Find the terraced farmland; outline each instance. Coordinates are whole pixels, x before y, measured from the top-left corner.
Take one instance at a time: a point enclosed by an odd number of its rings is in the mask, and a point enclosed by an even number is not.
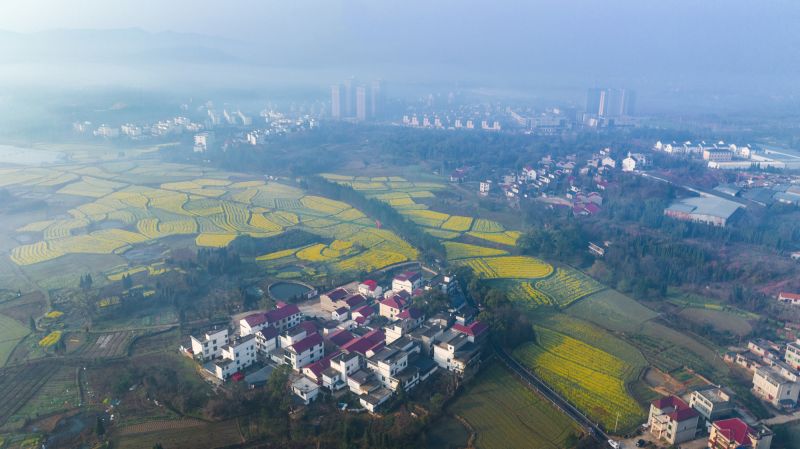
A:
[[[604,289],[606,287],[584,274],[574,269],[559,267],[553,276],[535,283],[536,289],[540,291],[550,298],[558,305],[562,307],[566,307],[579,299]]]
[[[166,164],[176,173],[189,173],[181,180],[167,174],[160,165],[142,162],[128,164],[122,174],[117,166],[105,165],[6,171],[9,185],[34,185],[59,179],[65,181],[54,194],[67,194],[86,198],[86,202],[68,210],[69,218],[34,222],[20,227],[17,232],[42,232],[41,240],[13,248],[10,255],[12,262],[22,266],[39,264],[71,254],[123,254],[137,244],[173,236],[193,236],[195,245],[201,247],[225,247],[238,236],[270,237],[296,226],[318,235],[339,239],[338,247],[321,248],[314,258],[307,248],[302,254],[307,261],[322,264],[331,270],[360,270],[359,265],[381,268],[391,263],[405,261],[416,257],[416,251],[388,230],[378,233],[374,222],[346,203],[306,194],[296,187],[274,182],[254,181],[232,182],[227,174],[210,174],[192,178],[193,168]],[[408,183],[404,198],[431,196],[430,192],[414,187],[412,182],[384,179],[377,181],[358,179],[362,187],[388,188],[389,183]],[[173,179],[156,188],[136,184],[137,179],[160,179]],[[452,220],[452,227],[465,228],[471,217]],[[441,223],[451,217],[441,214]]]
[[[548,402],[527,388],[500,364],[495,363],[483,368],[466,391],[462,393],[448,410],[464,418],[475,430],[477,434],[476,446],[481,449],[505,449],[509,448],[558,449],[567,447],[568,438],[572,435],[578,435],[580,431],[572,420],[555,408]]]
[[[479,257],[496,256],[509,254],[505,250],[501,250],[463,243],[453,242],[444,242],[443,244],[447,252],[447,256],[448,260],[452,260]]]
[[[522,279],[533,279],[542,278],[550,275],[553,270],[552,266],[538,259],[527,256],[503,256],[499,257],[492,257],[469,259],[464,262],[482,279],[507,279],[511,278]]]
[[[633,366],[617,357],[581,341],[549,329],[537,326],[537,342],[525,344],[513,352],[514,356],[593,420],[597,421],[612,433],[619,413],[618,431],[632,429],[644,419],[644,411],[627,392],[625,385],[639,375],[639,367]]]

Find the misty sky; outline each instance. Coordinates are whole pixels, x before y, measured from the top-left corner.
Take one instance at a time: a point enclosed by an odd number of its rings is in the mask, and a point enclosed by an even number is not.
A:
[[[27,33],[55,29],[80,29],[139,28],[152,32],[170,31],[228,38],[241,43],[251,61],[272,66],[322,70],[344,66],[390,66],[399,72],[413,66],[426,67],[443,78],[469,78],[478,74],[485,79],[570,81],[571,85],[614,84],[674,86],[741,86],[745,89],[773,88],[782,82],[791,87],[800,71],[800,0],[515,0],[511,1],[431,0],[72,0],[0,0],[0,29]],[[392,79],[391,72],[381,77]]]

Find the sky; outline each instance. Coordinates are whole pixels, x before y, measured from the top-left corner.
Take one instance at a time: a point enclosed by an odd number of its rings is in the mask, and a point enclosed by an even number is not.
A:
[[[542,83],[580,85],[612,84],[686,89],[741,88],[754,91],[792,85],[800,71],[800,2],[793,0],[500,0],[493,1],[455,0],[213,0],[0,0],[0,29],[26,33],[58,29],[105,29],[138,28],[151,32],[195,33],[234,41],[229,48],[241,50],[249,62],[285,68],[322,69],[353,67],[353,71],[379,67],[402,74],[450,79],[475,79],[522,84]]]

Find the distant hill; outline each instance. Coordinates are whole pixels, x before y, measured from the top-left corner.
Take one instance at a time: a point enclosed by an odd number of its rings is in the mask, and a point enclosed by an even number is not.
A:
[[[99,30],[56,30],[25,34],[0,30],[0,60],[7,64],[12,63],[135,63],[141,64],[170,62],[197,63],[240,63],[245,61],[234,53],[243,49],[243,44],[228,39],[218,38],[203,35],[168,32],[152,33],[137,28],[127,29]]]

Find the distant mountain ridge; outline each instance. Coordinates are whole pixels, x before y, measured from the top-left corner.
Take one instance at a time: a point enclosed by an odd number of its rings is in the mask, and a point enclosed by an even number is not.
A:
[[[242,63],[246,61],[236,53],[243,50],[243,44],[230,39],[213,37],[204,35],[169,32],[153,33],[137,28],[100,30],[88,29],[52,30],[33,33],[19,33],[0,30],[0,63],[146,63],[180,62],[209,63]]]

